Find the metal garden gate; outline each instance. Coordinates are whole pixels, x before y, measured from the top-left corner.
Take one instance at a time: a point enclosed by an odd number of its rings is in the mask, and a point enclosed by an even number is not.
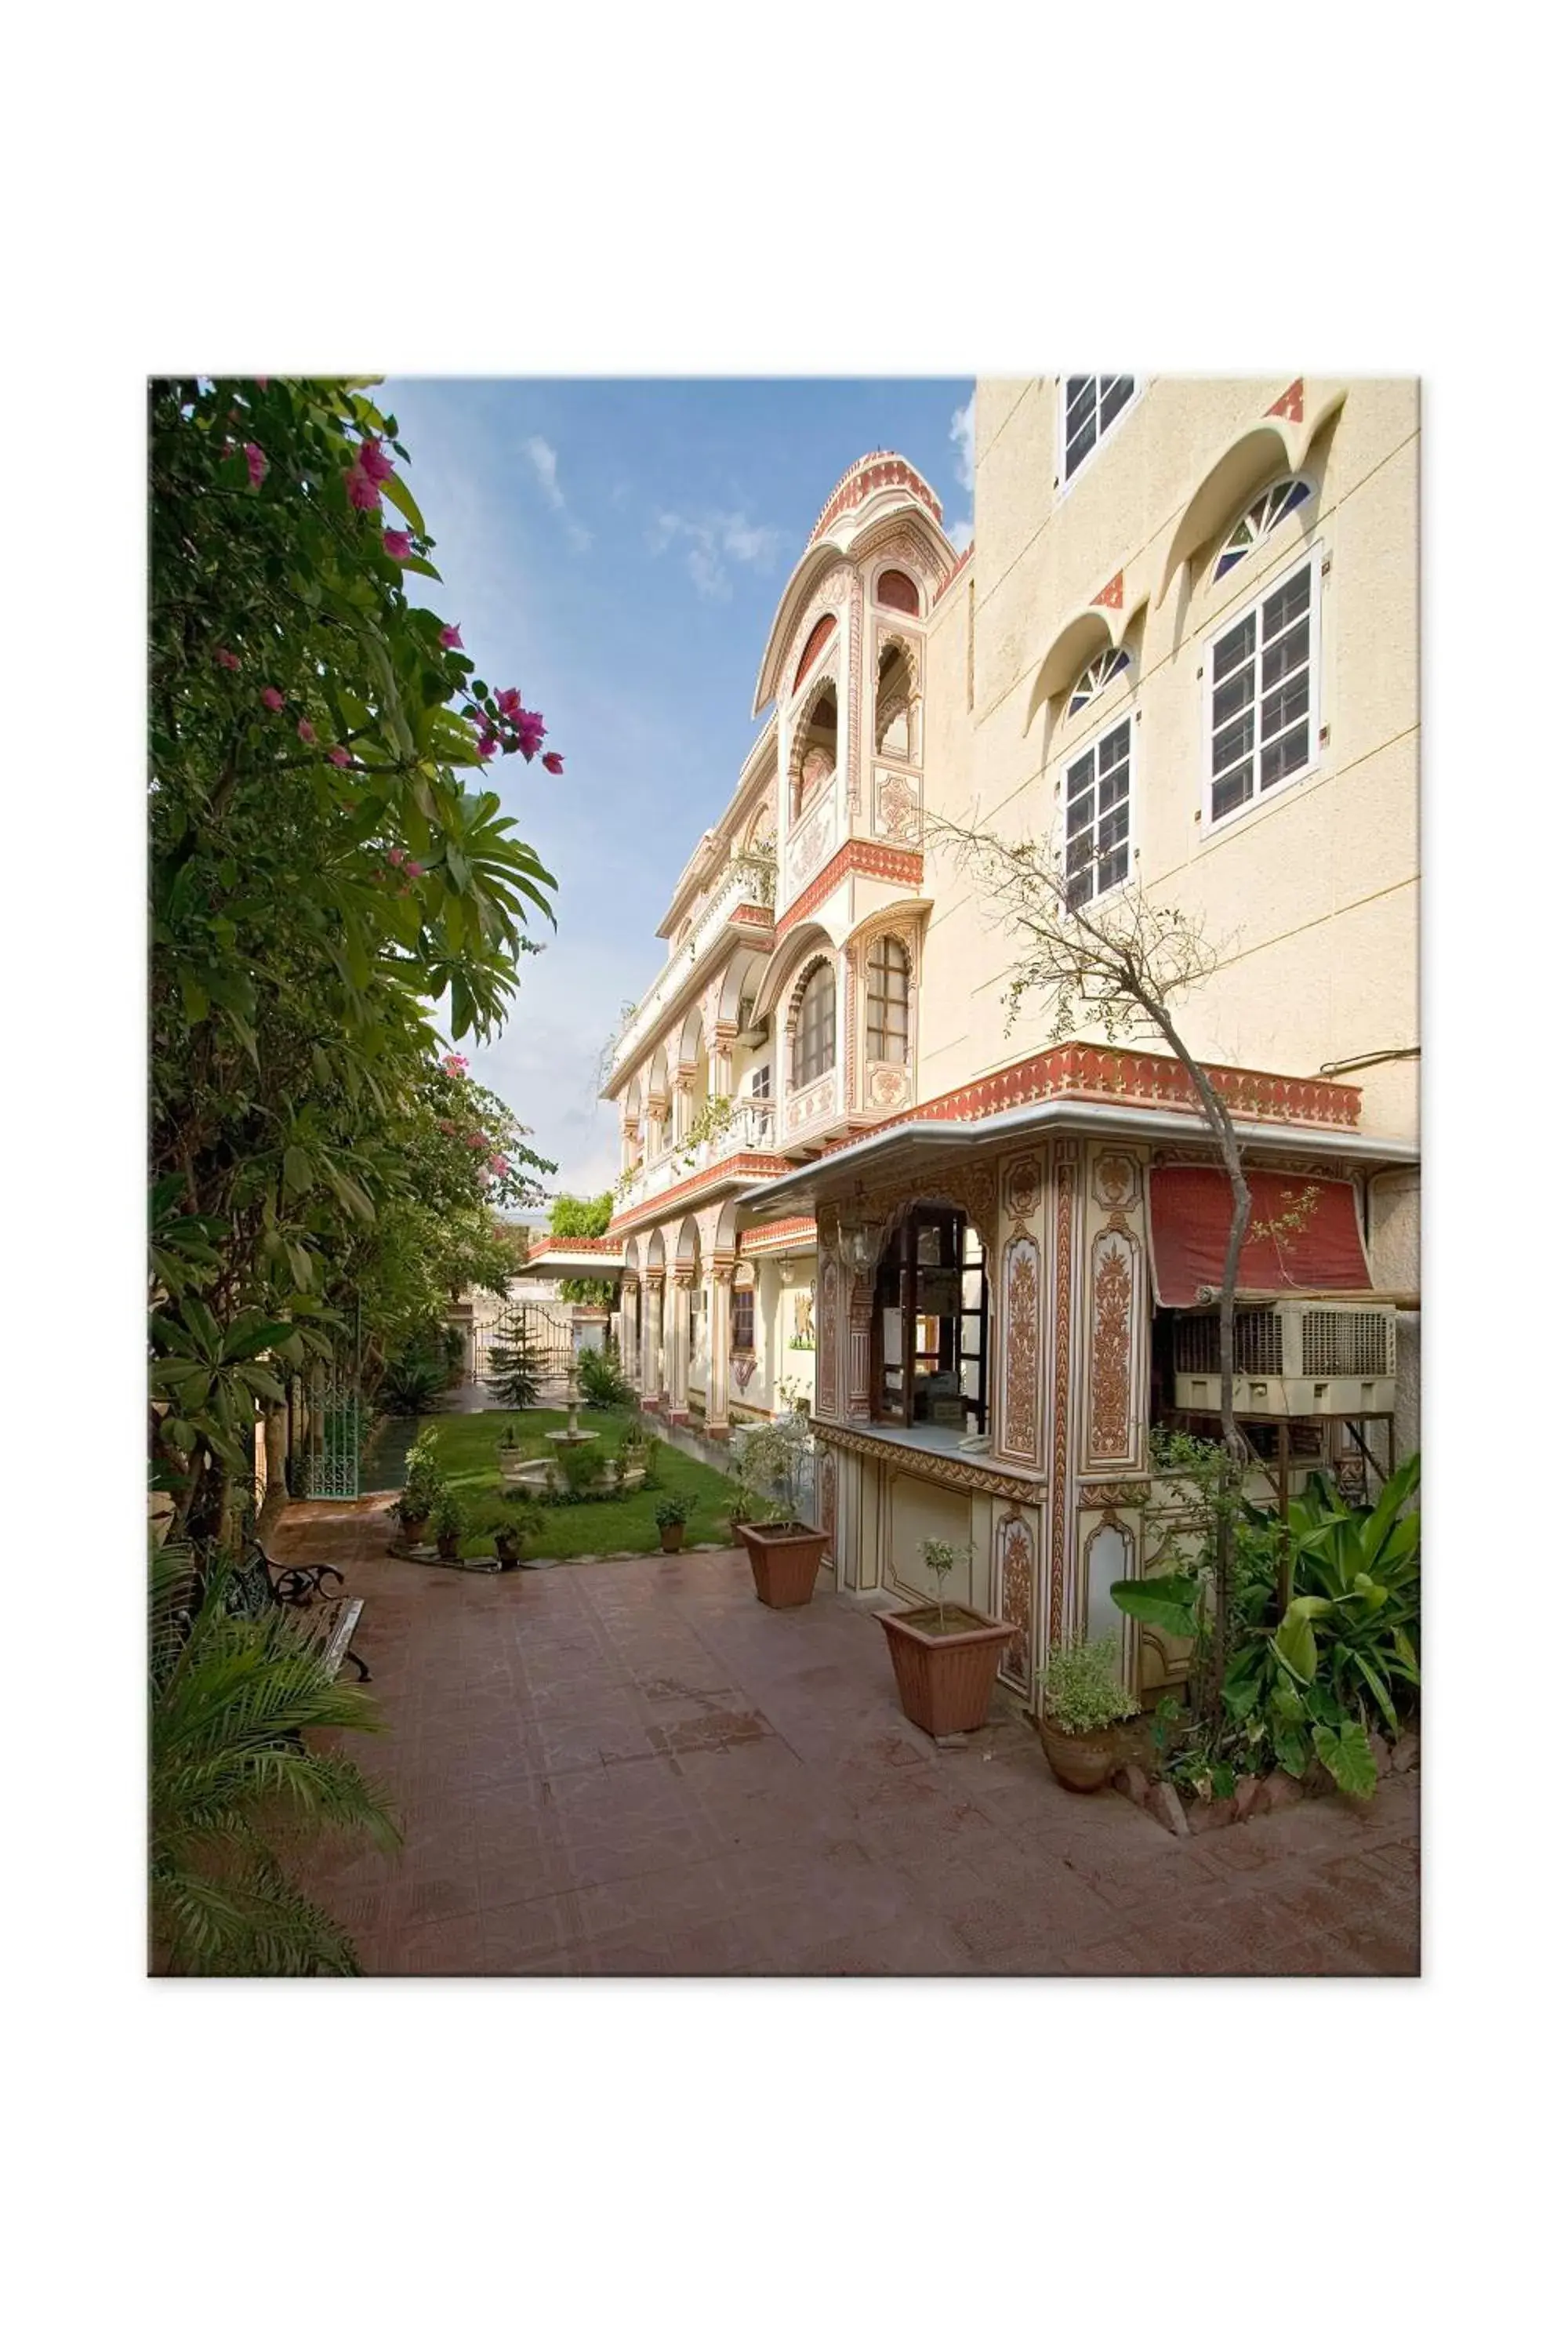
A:
[[[305,1496],[310,1500],[356,1500],[360,1494],[363,1420],[360,1377],[360,1337],[357,1307],[352,1351],[313,1367],[306,1383],[309,1420],[306,1458]]]

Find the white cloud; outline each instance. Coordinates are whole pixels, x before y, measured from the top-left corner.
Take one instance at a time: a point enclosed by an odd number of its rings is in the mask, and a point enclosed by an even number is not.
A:
[[[539,435],[529,436],[524,446],[543,495],[551,508],[563,516],[569,543],[578,551],[584,551],[592,543],[592,535],[572,517],[558,476],[558,455],[555,449]]]
[[[973,540],[973,518],[967,518],[945,525],[948,535],[957,551],[961,553],[967,548]]]
[[[752,523],[743,512],[716,512],[697,518],[665,511],[657,516],[651,541],[654,552],[660,552],[677,540],[686,542],[686,568],[701,595],[721,600],[732,593],[726,560],[766,571],[776,562],[784,536],[777,529]]]
[[[956,446],[955,472],[961,487],[966,491],[972,491],[974,484],[974,419],[975,401],[973,393],[965,406],[953,412],[950,427],[950,440]]]

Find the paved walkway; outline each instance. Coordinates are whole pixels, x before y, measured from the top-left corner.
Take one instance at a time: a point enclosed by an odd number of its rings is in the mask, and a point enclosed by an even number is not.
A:
[[[1418,1780],[1388,1780],[1364,1810],[1332,1797],[1197,1839],[1175,1840],[1114,1792],[1073,1797],[1056,1786],[1026,1727],[1001,1720],[961,1748],[936,1749],[899,1711],[880,1629],[822,1582],[808,1610],[773,1613],[757,1604],[742,1552],[577,1564],[486,1579],[389,1560],[379,1506],[293,1506],[278,1533],[282,1556],[335,1559],[367,1602],[359,1640],[389,1727],[384,1738],[352,1743],[390,1794],[407,1842],[398,1857],[363,1856],[313,1866],[312,1887],[355,1935],[366,1971],[388,1974],[1409,1975],[1419,1971]]]

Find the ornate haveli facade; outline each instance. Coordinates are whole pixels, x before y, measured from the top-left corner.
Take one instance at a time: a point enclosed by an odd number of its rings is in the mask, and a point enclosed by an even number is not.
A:
[[[1149,1431],[1177,1415],[1211,1427],[1216,1363],[1206,1289],[1218,1281],[1230,1198],[1185,1075],[1170,1055],[1079,1034],[1055,1045],[1027,1004],[1008,1028],[1009,940],[930,830],[936,815],[1061,841],[1083,901],[1137,887],[1200,922],[1218,969],[1176,1007],[1184,1037],[1226,1097],[1251,1171],[1255,1223],[1242,1259],[1241,1402],[1266,1465],[1320,1461],[1364,1478],[1414,1441],[1417,1316],[1417,394],[1414,383],[1092,378],[977,384],[973,544],[958,552],[931,488],[899,456],[872,452],[836,485],[784,590],[760,663],[754,714],[767,720],[720,817],[689,854],[660,927],[668,959],[616,1045],[605,1092],[618,1110],[624,1164],[605,1264],[622,1273],[622,1350],[649,1410],[723,1432],[804,1400],[820,1441],[818,1506],[841,1591],[921,1594],[922,1536],[951,1538],[969,1563],[967,1600],[1018,1626],[1003,1675],[1023,1687],[1051,1639],[1115,1626],[1145,1694],[1180,1664],[1109,1603],[1111,1580],[1149,1571],[1173,1538]]]

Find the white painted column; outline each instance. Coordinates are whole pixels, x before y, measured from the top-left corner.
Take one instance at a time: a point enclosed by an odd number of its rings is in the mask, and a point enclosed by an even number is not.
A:
[[[735,1264],[732,1256],[710,1260],[707,1272],[708,1345],[708,1378],[706,1396],[707,1431],[710,1435],[727,1437],[730,1425],[729,1386],[730,1382],[731,1287]]]
[[[690,1267],[678,1262],[668,1284],[668,1349],[669,1414],[672,1422],[684,1423],[689,1419]]]

